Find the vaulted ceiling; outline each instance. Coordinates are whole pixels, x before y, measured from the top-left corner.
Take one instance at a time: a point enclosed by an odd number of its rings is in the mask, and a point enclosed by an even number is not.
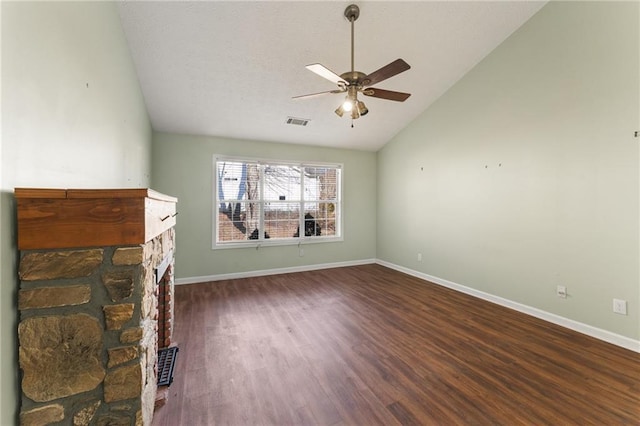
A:
[[[157,131],[301,144],[349,148],[376,151],[397,134],[542,7],[546,2],[520,1],[429,1],[421,2],[359,1],[360,15],[355,24],[355,69],[368,74],[398,58],[403,58],[412,68],[375,86],[383,89],[412,93],[411,97],[402,103],[363,96],[370,113],[354,121],[346,117],[340,118],[333,112],[344,98],[343,94],[331,94],[304,100],[292,100],[294,96],[335,89],[334,84],[305,69],[305,64],[320,63],[339,75],[350,69],[350,25],[343,13],[350,2],[332,1],[298,2],[250,1],[168,2],[123,1],[117,6],[134,61],[153,127]],[[294,126],[286,123],[288,117],[311,119],[307,126]]]

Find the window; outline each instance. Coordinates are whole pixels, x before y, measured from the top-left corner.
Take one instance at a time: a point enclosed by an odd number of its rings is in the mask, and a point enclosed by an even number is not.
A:
[[[233,247],[263,244],[297,244],[302,241],[309,242],[335,241],[341,239],[341,166],[334,164],[306,164],[217,157],[214,165],[215,171],[214,248]]]

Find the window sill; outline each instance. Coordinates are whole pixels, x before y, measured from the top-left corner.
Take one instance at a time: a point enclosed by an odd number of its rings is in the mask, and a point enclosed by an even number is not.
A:
[[[345,241],[343,237],[315,237],[311,238],[299,238],[291,239],[269,240],[269,239],[261,241],[249,241],[222,243],[214,244],[212,250],[247,248],[255,248],[257,249],[267,247],[290,246],[298,246],[311,244],[332,243]]]

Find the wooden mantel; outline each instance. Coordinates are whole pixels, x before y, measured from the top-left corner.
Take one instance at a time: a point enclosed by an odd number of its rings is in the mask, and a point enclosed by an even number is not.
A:
[[[18,234],[18,249],[23,250],[57,248],[76,248],[143,244],[176,224],[176,198],[146,188],[134,189],[60,189],[16,188],[15,193],[17,204]]]

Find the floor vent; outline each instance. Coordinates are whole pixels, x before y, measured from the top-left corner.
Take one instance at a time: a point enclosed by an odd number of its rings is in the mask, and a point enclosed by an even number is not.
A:
[[[158,386],[170,386],[173,381],[173,375],[175,366],[175,362],[179,348],[177,347],[171,347],[169,348],[163,348],[158,351]]]
[[[292,117],[288,117],[286,123],[289,124],[294,125],[305,126],[312,120],[308,119],[305,119]]]

